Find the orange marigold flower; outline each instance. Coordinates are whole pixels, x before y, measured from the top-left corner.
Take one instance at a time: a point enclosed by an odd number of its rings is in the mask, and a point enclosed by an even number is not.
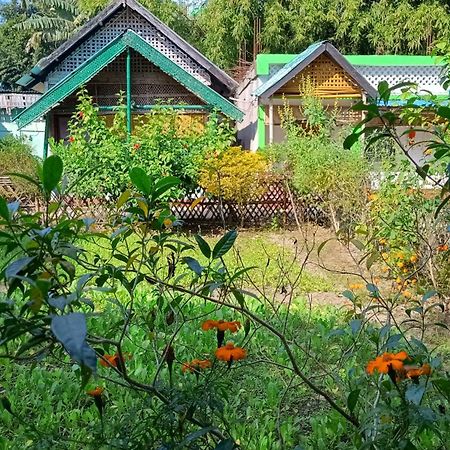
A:
[[[385,245],[387,244],[387,240],[384,238],[383,238],[379,240],[379,244],[381,245]]]
[[[412,293],[410,291],[406,290],[404,290],[403,292],[402,290],[402,295],[406,298],[410,298],[412,297]]]
[[[68,140],[70,143],[73,143],[75,140],[76,139],[72,136],[70,136]]]
[[[437,247],[437,251],[442,252],[448,251],[449,247],[447,244],[442,244],[444,245],[440,245]]]
[[[416,263],[418,259],[417,255],[412,255],[410,258],[410,262],[412,263]]]
[[[235,347],[232,342],[228,342],[225,346],[218,348],[215,353],[217,359],[224,361],[230,362],[240,360],[246,358],[247,354],[246,350],[240,347]]]
[[[135,149],[133,150],[138,150],[141,146],[141,144],[139,143],[135,143],[133,147]]]
[[[374,193],[370,194],[370,196],[369,194],[368,199],[370,202],[375,201],[378,199],[378,195]]]
[[[241,323],[238,321],[210,320],[206,320],[202,325],[202,330],[207,331],[215,328],[220,331],[227,331],[227,330],[233,333],[239,331],[237,330],[241,327]]]
[[[372,375],[375,370],[379,373],[387,374],[390,369],[397,371],[403,369],[403,361],[408,358],[408,354],[404,351],[401,351],[397,353],[383,353],[383,355],[377,357],[373,360],[368,363],[366,369],[367,372]]]
[[[214,320],[206,320],[202,325],[202,330],[207,331],[208,331],[212,329],[217,328],[218,321]]]
[[[187,372],[194,373],[211,367],[212,365],[211,361],[207,360],[203,360],[195,359],[190,362],[183,363],[182,367],[182,371],[183,373]]]
[[[104,367],[115,367],[117,368],[120,363],[120,357],[118,353],[117,353],[113,355],[104,354],[102,359],[101,357],[100,361],[100,365]],[[132,355],[128,353],[124,353],[122,363],[124,362],[124,358],[131,359],[132,359]]]
[[[86,394],[92,397],[100,397],[104,391],[104,388],[102,387],[97,386],[95,389],[87,391]]]
[[[421,376],[429,376],[431,373],[431,368],[429,364],[423,364],[421,367],[417,368],[413,368],[406,371],[406,377],[412,379],[417,378]]]
[[[399,268],[403,268],[404,267],[404,263],[400,261],[400,262],[397,263],[397,265]]]

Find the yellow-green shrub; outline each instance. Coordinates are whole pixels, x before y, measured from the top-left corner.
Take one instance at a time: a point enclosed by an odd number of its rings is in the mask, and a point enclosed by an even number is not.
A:
[[[254,153],[244,150],[240,147],[231,147],[221,153],[217,152],[210,155],[205,160],[203,167],[200,172],[199,184],[211,194],[230,201],[234,201],[241,206],[253,199],[263,194],[267,188],[267,181],[269,170],[269,166],[265,157],[259,153]]]

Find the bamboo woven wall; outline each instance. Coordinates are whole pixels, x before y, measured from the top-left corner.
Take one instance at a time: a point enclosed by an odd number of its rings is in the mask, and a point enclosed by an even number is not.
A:
[[[311,81],[316,96],[323,98],[346,98],[361,97],[361,90],[355,82],[351,78],[343,68],[338,65],[331,59],[323,54],[314,60],[314,61],[276,92],[275,95],[301,95],[305,92],[300,92],[302,83],[307,79]]]

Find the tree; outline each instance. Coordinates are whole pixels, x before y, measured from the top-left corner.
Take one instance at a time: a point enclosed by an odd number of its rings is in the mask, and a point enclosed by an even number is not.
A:
[[[16,29],[16,25],[25,19],[22,9],[16,0],[4,5],[0,9],[0,14],[4,21],[0,26],[0,80],[3,86],[9,89],[13,89],[15,81],[26,71],[31,68],[34,62],[33,55],[24,51],[24,49],[31,36],[31,32],[27,31],[20,31]]]
[[[378,53],[411,54],[422,54],[431,52],[436,41],[448,35],[450,16],[448,5],[444,0],[385,0],[375,1],[353,0],[249,0],[238,2],[234,0],[210,0],[199,12],[197,20],[204,34],[202,49],[211,59],[225,67],[231,67],[237,63],[240,48],[253,49],[254,21],[257,17],[261,22],[261,33],[260,37],[263,53],[299,53],[312,43],[321,40],[331,40],[342,52],[368,54]],[[251,60],[253,55],[247,51],[247,59]]]
[[[32,33],[27,45],[27,50],[39,51],[44,44],[50,44],[51,47],[55,47],[68,39],[87,19],[87,15],[82,12],[77,3],[69,0],[26,0],[26,7],[27,19],[15,25],[19,31],[31,31]]]

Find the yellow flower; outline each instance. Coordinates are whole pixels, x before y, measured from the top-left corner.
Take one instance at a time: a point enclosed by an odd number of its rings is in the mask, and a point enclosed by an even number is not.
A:
[[[415,263],[419,260],[418,259],[417,255],[412,255],[410,258],[410,262],[413,263]]]
[[[404,263],[400,261],[400,262],[397,263],[397,265],[399,268],[403,268],[404,267]]]
[[[364,286],[363,284],[359,283],[352,283],[354,284],[350,284],[349,287],[350,290],[358,290],[363,288]]]
[[[171,219],[167,218],[165,219],[164,219],[163,223],[166,228],[168,228],[172,226],[173,222]]]

